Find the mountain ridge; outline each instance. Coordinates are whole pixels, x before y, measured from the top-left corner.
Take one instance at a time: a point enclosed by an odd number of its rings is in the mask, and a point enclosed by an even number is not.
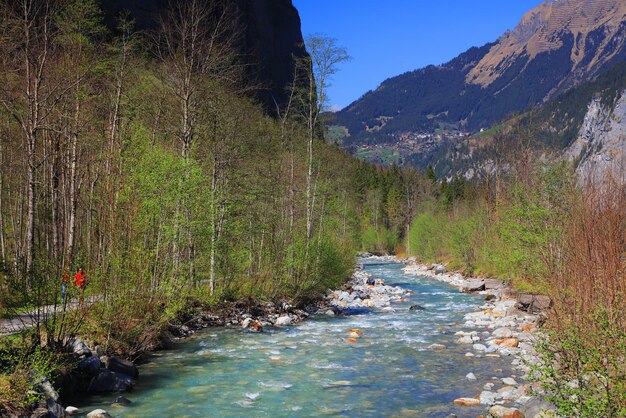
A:
[[[516,27],[491,43],[469,49],[447,63],[437,66],[432,65],[384,80],[377,89],[368,92],[335,115],[332,124],[345,128],[346,135],[338,140],[346,148],[357,154],[364,145],[385,144],[393,146],[411,134],[441,135],[476,132],[512,115],[547,102],[583,82],[592,80],[616,63],[626,61],[626,3],[619,0],[561,0],[544,2],[525,14]]]

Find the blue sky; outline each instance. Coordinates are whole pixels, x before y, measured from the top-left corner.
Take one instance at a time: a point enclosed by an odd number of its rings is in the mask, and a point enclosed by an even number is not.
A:
[[[331,103],[341,108],[346,106],[369,90],[374,89],[387,78],[431,64],[443,64],[472,46],[479,46],[497,39],[505,30],[513,28],[525,12],[540,4],[542,0],[438,0],[431,1],[417,0],[292,0],[300,14],[303,34],[321,33],[338,39],[338,44],[345,47],[353,60],[342,64],[340,70],[334,77],[329,93]]]

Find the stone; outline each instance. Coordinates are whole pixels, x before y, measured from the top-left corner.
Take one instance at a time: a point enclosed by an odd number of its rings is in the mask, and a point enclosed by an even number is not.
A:
[[[487,349],[487,347],[485,345],[481,344],[473,344],[473,349],[477,351],[486,351]]]
[[[480,404],[484,405],[488,405],[490,406],[495,404],[496,400],[496,395],[492,392],[488,390],[483,390],[485,391],[482,391],[479,397]]]
[[[252,324],[253,320],[250,318],[246,318],[242,321],[241,325],[243,329],[247,328]]]
[[[454,404],[465,406],[478,406],[481,404],[480,403],[479,399],[473,398],[458,398],[453,401]]]
[[[507,328],[497,328],[497,329],[493,331],[492,335],[496,338],[509,338],[513,336],[513,332],[511,329]]]
[[[105,410],[101,409],[96,409],[87,414],[87,418],[112,418],[110,414]]]
[[[87,391],[91,393],[100,393],[123,392],[130,390],[134,384],[134,380],[129,376],[109,370],[102,370],[100,373],[92,378],[88,386]]]
[[[113,402],[113,404],[122,405],[128,405],[132,403],[130,400],[122,396],[118,396]]]
[[[536,397],[532,397],[528,402],[526,402],[522,408],[523,413],[528,417],[532,418],[538,416],[543,413],[552,412],[556,409],[554,405],[540,398]]]
[[[473,280],[468,280],[460,287],[460,291],[465,293],[482,291],[485,290],[485,282],[482,280],[475,279]]]
[[[433,271],[434,269],[435,274],[444,274],[448,271],[447,270],[443,265],[439,264],[438,264],[434,267]]]
[[[65,409],[66,414],[71,415],[76,415],[80,413],[80,409],[76,407],[72,406],[67,406]]]
[[[275,325],[278,326],[284,326],[291,325],[292,321],[292,319],[288,316],[281,316],[276,319]]]
[[[501,379],[504,384],[508,386],[517,386],[517,383],[514,378],[508,377],[507,378],[503,378]]]
[[[91,376],[100,373],[101,364],[100,359],[92,356],[93,357],[87,357],[82,360],[78,363],[78,369],[82,371]]]
[[[499,289],[503,288],[505,287],[504,283],[500,280],[496,279],[485,279],[484,281],[486,290]]]
[[[524,414],[518,410],[513,408],[509,408],[499,405],[495,405],[489,409],[489,413],[495,418],[525,418]]]
[[[371,286],[375,285],[375,281],[376,282],[374,278],[372,277],[368,277],[366,281],[367,286],[368,285],[373,285]]]
[[[105,364],[106,368],[114,372],[120,373],[129,376],[134,379],[137,379],[139,376],[139,372],[137,368],[133,362],[121,358],[116,356],[112,356],[107,358]]]
[[[487,301],[491,301],[497,299],[496,295],[492,294],[488,294],[485,296],[485,300]]]
[[[327,309],[329,310],[326,310],[324,314],[327,316],[334,316],[335,314],[335,312],[331,309]]]
[[[519,340],[516,338],[506,338],[501,340],[496,340],[496,344],[503,346],[514,348],[519,346]]]
[[[410,306],[409,310],[413,311],[414,310],[423,310],[427,309],[425,308],[420,305],[413,305],[411,306]]]
[[[534,314],[536,314],[547,311],[552,305],[552,301],[549,297],[544,295],[526,294],[520,294],[517,298],[517,302],[515,306],[517,309]]]
[[[471,372],[467,374],[466,377],[469,380],[477,380],[476,376],[472,373]]]
[[[469,334],[458,339],[457,342],[460,344],[473,344],[473,338]]]
[[[76,338],[72,343],[71,348],[73,353],[78,356],[91,356],[91,351],[87,345],[82,339],[78,338]]]
[[[465,353],[465,357],[472,358],[470,357],[474,357],[476,356],[472,353],[470,352],[466,352],[468,353]]]
[[[432,344],[428,346],[429,349],[434,350],[442,350],[446,349],[446,346],[441,344]]]

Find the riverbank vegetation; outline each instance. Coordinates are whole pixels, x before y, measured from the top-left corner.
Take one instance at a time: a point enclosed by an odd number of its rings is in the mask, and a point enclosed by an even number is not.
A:
[[[606,177],[601,185],[578,180],[569,164],[562,162],[543,162],[538,153],[528,150],[503,163],[508,169],[483,182],[469,185],[458,179],[438,181],[430,198],[420,202],[406,239],[408,255],[416,256],[422,262],[447,262],[448,266],[472,275],[493,276],[510,281],[519,292],[548,294],[553,302],[546,333],[551,337],[540,344],[541,363],[534,366],[533,375],[563,416],[613,417],[626,415],[626,367],[623,360],[626,356],[626,323],[623,317],[626,307],[626,190],[618,180]]]

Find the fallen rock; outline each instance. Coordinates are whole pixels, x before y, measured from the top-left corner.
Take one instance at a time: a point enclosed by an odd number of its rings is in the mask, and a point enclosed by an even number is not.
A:
[[[478,406],[480,405],[480,401],[478,399],[474,398],[458,398],[453,401],[454,404],[465,406]]]
[[[96,409],[87,414],[87,418],[112,418],[110,414],[105,410],[101,409]]]

